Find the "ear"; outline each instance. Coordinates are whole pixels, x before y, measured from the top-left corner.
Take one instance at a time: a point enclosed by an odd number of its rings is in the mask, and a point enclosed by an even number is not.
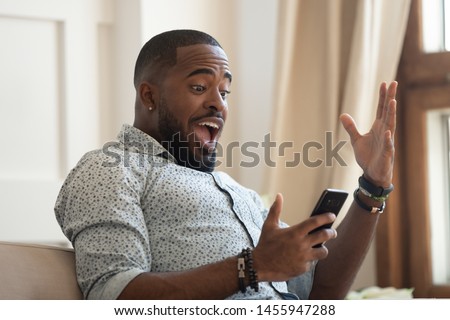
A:
[[[139,98],[142,106],[146,108],[147,109],[154,110],[156,107],[156,103],[154,102],[158,101],[157,94],[158,91],[156,86],[147,82],[142,82],[139,86]]]

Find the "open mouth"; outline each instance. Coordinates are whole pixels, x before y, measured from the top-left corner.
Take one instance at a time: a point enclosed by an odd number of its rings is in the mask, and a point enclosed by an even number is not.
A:
[[[208,150],[208,152],[212,152],[215,148],[223,124],[223,120],[219,118],[211,118],[207,119],[204,119],[197,123],[194,130],[196,140],[200,142],[202,148]]]

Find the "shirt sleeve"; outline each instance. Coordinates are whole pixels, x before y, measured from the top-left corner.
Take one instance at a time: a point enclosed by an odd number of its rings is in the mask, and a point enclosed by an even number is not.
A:
[[[119,164],[115,166],[109,166],[101,152],[93,152],[87,154],[70,173],[62,187],[55,206],[55,213],[58,221],[64,233],[74,246],[76,254],[76,266],[78,282],[85,298],[90,299],[116,299],[129,282],[139,274],[150,270],[151,262],[148,234],[140,205],[140,199],[144,186],[143,180],[132,168]]]
[[[313,261],[312,265],[309,271],[301,275],[289,280],[287,283],[288,285],[288,291],[295,294],[302,300],[308,300],[312,288],[317,261]]]

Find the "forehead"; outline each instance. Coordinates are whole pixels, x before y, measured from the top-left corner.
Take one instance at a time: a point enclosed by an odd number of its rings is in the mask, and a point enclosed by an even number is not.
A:
[[[172,67],[169,73],[173,72],[177,73],[188,74],[193,70],[206,68],[219,73],[230,73],[227,55],[225,53],[220,47],[203,44],[198,44],[189,46],[177,48],[177,60],[176,65]]]

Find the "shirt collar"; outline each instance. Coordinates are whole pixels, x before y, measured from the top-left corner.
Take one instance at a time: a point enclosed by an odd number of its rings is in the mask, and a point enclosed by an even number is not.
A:
[[[124,124],[121,129],[117,137],[118,141],[124,146],[124,150],[127,150],[139,153],[146,154],[153,156],[160,156],[166,159],[171,161],[176,162],[175,158],[156,140],[152,137],[144,132],[135,127],[128,124]]]

